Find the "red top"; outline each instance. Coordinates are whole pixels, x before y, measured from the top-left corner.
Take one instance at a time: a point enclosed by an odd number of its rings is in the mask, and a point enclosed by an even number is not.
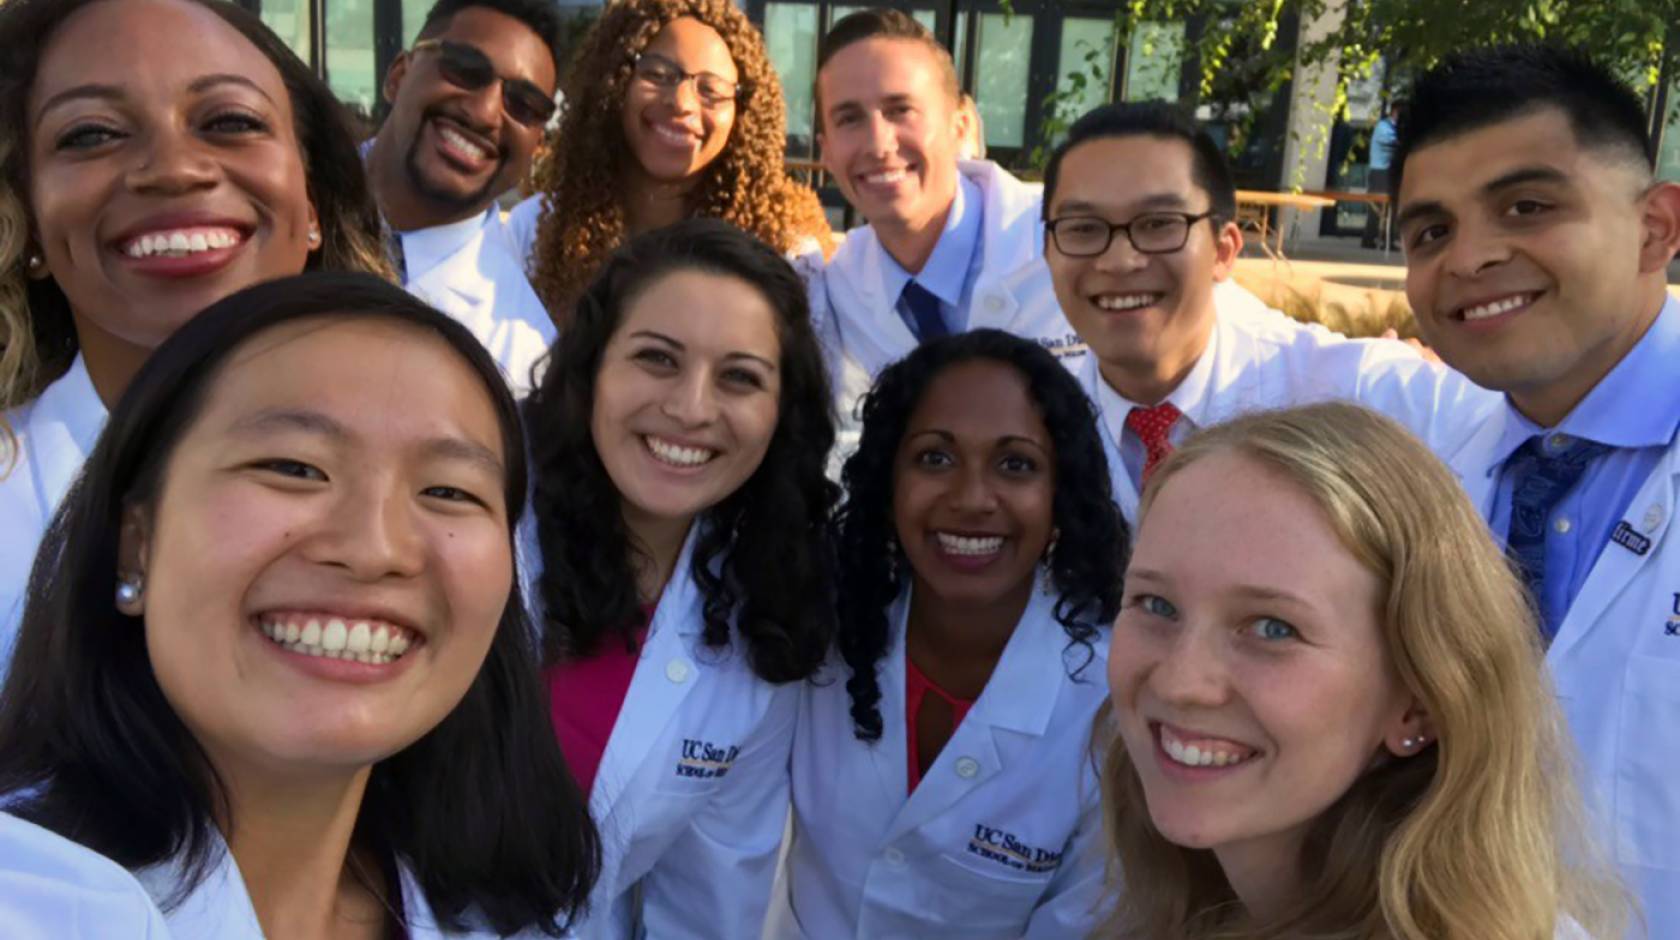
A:
[[[921,672],[906,653],[906,707],[909,791],[913,792],[919,783],[924,771],[919,762],[917,719],[927,693],[932,693],[946,702],[952,710],[952,726],[953,734],[975,702],[957,698],[936,685]]]
[[[628,652],[614,640],[607,641],[601,651],[588,657],[556,664],[544,670],[550,693],[551,720],[559,743],[576,780],[587,800],[609,739],[630,687],[656,606],[651,604],[642,607],[644,625],[636,631],[637,653]]]

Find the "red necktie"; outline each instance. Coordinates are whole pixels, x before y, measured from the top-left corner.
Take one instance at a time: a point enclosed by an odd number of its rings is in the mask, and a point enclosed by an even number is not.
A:
[[[1127,416],[1125,424],[1140,440],[1146,448],[1146,460],[1142,475],[1145,482],[1158,463],[1168,455],[1173,449],[1169,441],[1170,430],[1181,416],[1180,410],[1168,401],[1150,408],[1134,407]]]

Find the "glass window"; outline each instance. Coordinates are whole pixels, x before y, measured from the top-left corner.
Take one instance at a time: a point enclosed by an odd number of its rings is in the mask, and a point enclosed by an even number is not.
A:
[[[1059,95],[1058,114],[1070,122],[1109,100],[1113,80],[1116,37],[1114,20],[1107,18],[1081,18],[1069,17],[1062,21],[1061,35],[1056,82]]]
[[[325,32],[327,44],[325,59],[326,74],[331,88],[344,103],[364,116],[371,116],[378,100],[379,77],[376,73],[374,31],[374,0],[327,0]],[[264,7],[268,6],[271,0],[265,0]]]
[[[427,14],[437,0],[402,0],[402,42],[401,49],[405,50],[411,47],[416,39]]]
[[[1033,27],[1033,17],[1025,15],[984,14],[979,18],[977,59],[985,66],[976,71],[975,96],[984,126],[987,146],[1015,147],[1024,146]]]
[[[308,15],[308,0],[262,0],[260,18],[277,35],[307,64],[310,59],[310,40]]]
[[[1680,80],[1671,85],[1667,101],[1668,107],[1658,160],[1657,177],[1663,180],[1680,180]]]
[[[764,34],[770,58],[778,74],[787,110],[787,132],[790,137],[810,137],[813,131],[815,66],[818,7],[804,3],[771,2],[766,5],[764,16]]]
[[[956,28],[956,48],[953,54],[955,64],[960,73],[965,47],[967,19],[966,14],[959,13]],[[936,36],[943,39],[937,24],[938,18],[935,10],[925,9],[909,10],[911,16]],[[831,8],[830,26],[847,15],[871,8],[871,5],[838,5]]]
[[[1171,101],[1177,101],[1184,57],[1185,37],[1185,24],[1181,22],[1145,22],[1138,24],[1133,33],[1128,53],[1127,68],[1126,98],[1133,101],[1157,99]]]

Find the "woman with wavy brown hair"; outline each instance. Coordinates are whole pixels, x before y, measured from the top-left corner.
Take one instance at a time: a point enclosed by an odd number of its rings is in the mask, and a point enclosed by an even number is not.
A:
[[[515,211],[513,228],[529,231],[540,207],[529,265],[536,290],[562,328],[570,320],[570,307],[594,276],[608,254],[631,235],[700,215],[729,221],[788,256],[831,247],[832,234],[815,193],[789,179],[784,164],[786,107],[760,32],[730,0],[627,0],[609,5],[581,43],[562,85],[566,104],[553,149],[537,170],[539,194]]]
[[[1113,723],[1098,725],[1098,744],[1108,750],[1101,777],[1118,910],[1101,935],[1130,940],[1537,940],[1623,937],[1627,899],[1588,832],[1561,714],[1543,670],[1539,631],[1522,585],[1448,468],[1391,420],[1349,404],[1332,403],[1254,414],[1200,433],[1155,469],[1142,497],[1138,534],[1108,655]]]

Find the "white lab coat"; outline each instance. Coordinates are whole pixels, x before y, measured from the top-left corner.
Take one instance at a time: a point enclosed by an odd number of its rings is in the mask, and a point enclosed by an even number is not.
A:
[[[1613,541],[1604,547],[1547,651],[1546,661],[1582,761],[1587,791],[1598,825],[1629,886],[1642,903],[1651,940],[1680,937],[1680,531],[1672,523],[1680,493],[1680,444],[1675,444],[1656,467],[1625,512]],[[1489,472],[1507,416],[1487,421],[1448,461],[1485,517],[1491,518],[1498,476]]]
[[[504,372],[516,396],[530,391],[532,367],[544,356],[557,335],[554,323],[527,279],[523,257],[517,253],[514,235],[494,206],[484,215],[481,226],[450,254],[421,271],[409,270],[405,288],[465,325],[491,353]]]
[[[1199,400],[1179,407],[1201,429],[1247,412],[1334,400],[1346,400],[1386,414],[1408,428],[1439,455],[1460,446],[1500,405],[1500,395],[1479,387],[1455,371],[1427,360],[1404,342],[1382,339],[1348,339],[1315,324],[1302,324],[1277,311],[1242,302],[1248,292],[1229,282],[1214,293],[1218,311],[1212,337],[1195,369],[1207,369],[1206,387]],[[1122,425],[1124,415],[1109,415],[1098,385],[1102,381],[1094,355],[1081,364],[1079,378],[1097,409],[1115,499],[1129,525],[1136,525],[1139,491],[1122,461],[1119,441],[1111,429]]]
[[[732,940],[757,937],[763,922],[785,827],[789,797],[787,767],[801,684],[771,685],[752,672],[739,634],[721,651],[704,644],[701,591],[694,581],[690,561],[700,527],[693,526],[656,611],[629,688],[605,750],[590,793],[590,809],[603,841],[603,871],[592,896],[590,917],[576,932],[586,940],[638,937]],[[538,558],[534,526],[528,519],[520,534],[526,558]],[[526,563],[527,593],[534,611],[542,607],[535,587],[539,566]]]
[[[36,398],[9,411],[5,417],[16,438],[16,447],[9,453],[0,445],[0,677],[4,677],[22,614],[23,601],[29,575],[40,542],[57,509],[94,446],[109,414],[95,391],[82,357],[78,355],[65,375],[54,381]]]
[[[0,936],[12,940],[106,940],[115,936],[137,940],[168,940],[170,934],[163,916],[140,883],[118,864],[86,847],[8,813],[0,812]]]
[[[891,646],[879,666],[883,735],[873,745],[856,739],[845,682],[850,672],[837,660],[804,690],[792,761],[794,819],[792,840],[765,936],[777,940],[898,940],[1020,938],[1059,940],[1085,936],[1096,920],[1103,874],[1100,798],[1090,746],[1093,717],[1106,697],[1107,628],[1093,642],[1096,654],[1085,664],[1085,647],[1073,646],[1052,613],[1056,597],[1043,587],[1035,593],[982,693],[912,794],[908,792],[904,639],[909,590],[890,609]],[[1084,662],[1076,680],[1068,673]]]

